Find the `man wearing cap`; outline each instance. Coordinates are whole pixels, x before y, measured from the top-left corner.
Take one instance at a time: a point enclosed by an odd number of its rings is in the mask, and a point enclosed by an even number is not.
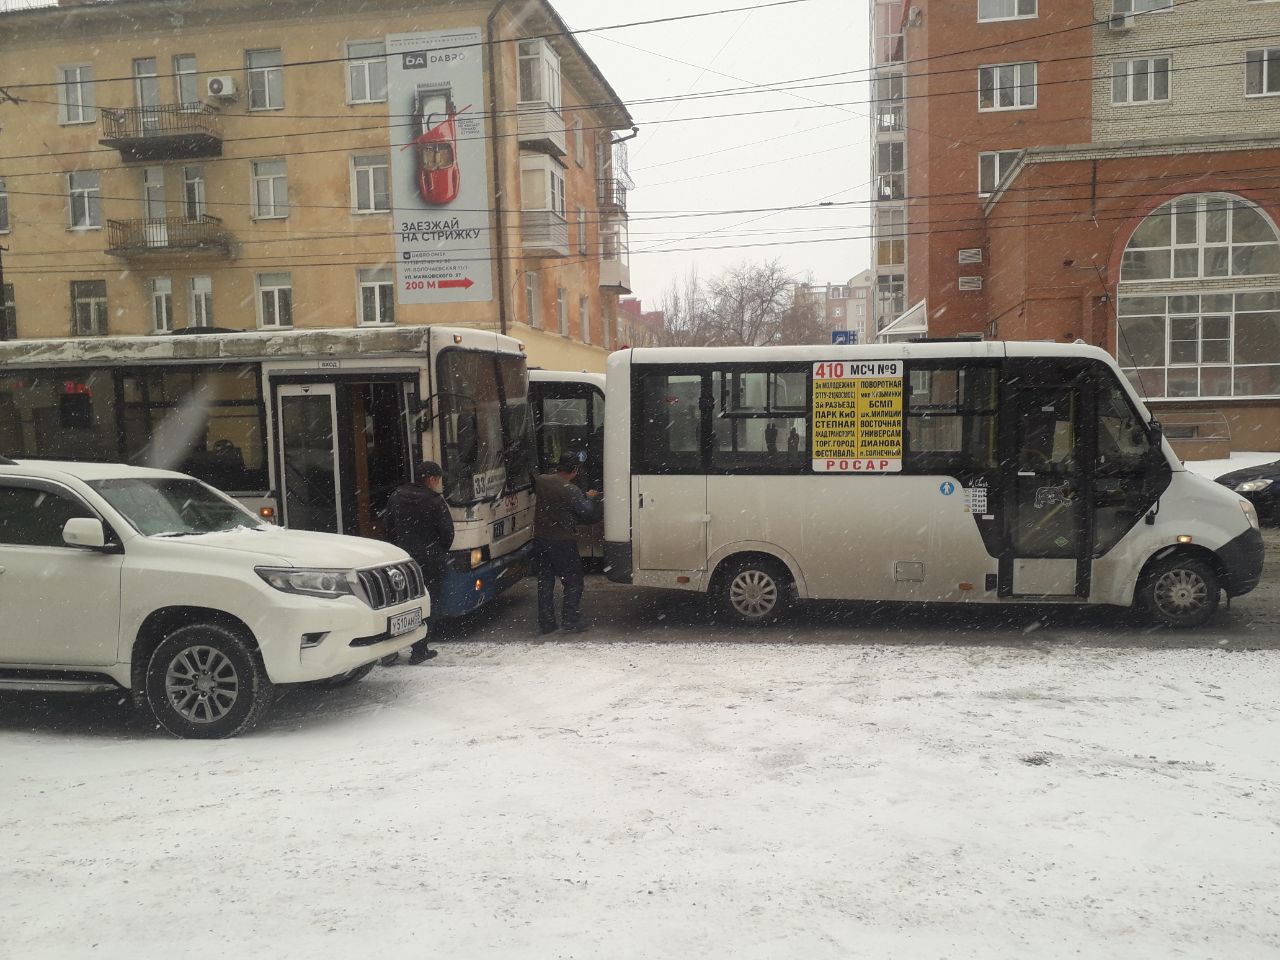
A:
[[[580,605],[584,585],[581,560],[577,547],[577,525],[579,521],[590,522],[597,520],[598,491],[592,490],[584,494],[574,482],[581,462],[578,454],[566,453],[559,458],[556,472],[537,477],[535,483],[534,553],[538,568],[538,620],[540,633],[548,634],[562,627],[567,632],[582,632],[585,628],[581,620]],[[562,615],[558,626],[555,613],[554,595],[556,579],[561,581],[563,590]]]
[[[454,526],[442,489],[443,484],[441,467],[433,461],[424,461],[416,468],[417,482],[403,484],[395,489],[389,497],[385,516],[388,539],[409,554],[421,566],[430,598],[432,619],[438,619],[448,552],[453,543]],[[425,638],[413,645],[409,663],[415,666],[437,655],[437,651],[428,648],[428,642]]]

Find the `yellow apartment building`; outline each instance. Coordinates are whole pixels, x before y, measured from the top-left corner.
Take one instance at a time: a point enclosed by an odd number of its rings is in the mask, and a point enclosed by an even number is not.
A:
[[[628,110],[546,0],[274,0],[269,4],[237,0],[62,0],[57,6],[0,13],[0,239],[4,296],[0,338],[165,334],[199,326],[226,330],[446,324],[502,331],[525,342],[531,363],[550,368],[600,370],[616,335],[618,296],[629,292],[625,142],[635,128]]]

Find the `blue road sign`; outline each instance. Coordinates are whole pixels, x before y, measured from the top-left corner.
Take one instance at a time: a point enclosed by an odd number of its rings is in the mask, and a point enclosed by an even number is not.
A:
[[[857,331],[849,330],[831,330],[831,343],[834,345],[856,345],[858,342],[858,335]]]

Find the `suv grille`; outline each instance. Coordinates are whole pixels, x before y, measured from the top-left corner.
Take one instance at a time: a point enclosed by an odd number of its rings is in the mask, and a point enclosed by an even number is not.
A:
[[[422,597],[425,592],[424,581],[418,564],[412,560],[366,570],[358,571],[358,577],[367,603],[374,609],[381,609]]]

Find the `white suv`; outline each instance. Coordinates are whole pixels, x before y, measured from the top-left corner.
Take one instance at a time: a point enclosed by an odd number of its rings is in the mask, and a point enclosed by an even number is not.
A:
[[[282,529],[262,522],[237,502],[194,478],[178,473],[122,465],[0,460],[0,689],[95,691],[124,688],[146,701],[163,727],[181,737],[214,738],[232,736],[254,725],[271,706],[275,684],[360,679],[380,659],[424,637],[429,605],[420,569],[402,550],[376,540]]]

